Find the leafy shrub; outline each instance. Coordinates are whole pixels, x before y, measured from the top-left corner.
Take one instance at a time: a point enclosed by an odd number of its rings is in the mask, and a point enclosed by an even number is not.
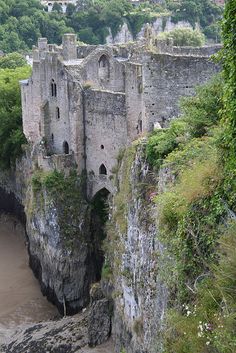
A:
[[[190,304],[184,304],[180,310],[173,309],[169,310],[167,320],[169,329],[164,332],[165,348],[164,352],[173,353],[178,353],[189,352],[190,348],[192,353],[209,353],[213,352],[224,353],[234,353],[236,350],[236,329],[235,325],[236,313],[236,274],[235,270],[236,266],[236,224],[233,220],[227,227],[223,229],[217,256],[219,260],[217,264],[211,266],[212,274],[207,276],[202,276],[202,280],[198,285],[195,300]]]
[[[174,46],[192,46],[194,47],[203,46],[205,42],[205,38],[203,33],[198,30],[194,30],[186,28],[178,28],[168,32],[164,32],[159,35],[159,38],[167,41],[167,43],[171,41],[172,42]]]

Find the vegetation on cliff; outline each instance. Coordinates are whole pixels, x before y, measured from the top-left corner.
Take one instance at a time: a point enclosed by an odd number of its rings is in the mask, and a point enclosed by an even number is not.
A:
[[[172,18],[173,22],[177,22],[183,20],[190,22],[194,28],[197,22],[203,30],[204,34],[209,38],[214,39],[220,38],[220,26],[217,22],[222,14],[222,8],[216,5],[215,1],[207,0],[166,0],[168,8],[172,13]]]
[[[39,169],[35,171],[32,177],[32,185],[36,204],[40,206],[45,200],[49,200],[57,209],[57,219],[59,228],[62,234],[62,239],[67,248],[72,250],[74,245],[78,241],[81,243],[88,241],[84,238],[83,231],[83,225],[86,221],[86,213],[88,206],[85,200],[83,191],[85,178],[82,176],[84,175],[78,176],[77,171],[72,169],[69,175],[65,175],[65,174],[56,170],[49,172],[44,172]]]
[[[221,7],[217,6],[210,0],[192,0],[168,1],[162,5],[146,2],[138,7],[133,7],[129,0],[88,0],[78,1],[77,7],[71,4],[68,5],[66,14],[62,13],[61,8],[59,4],[55,5],[51,14],[45,11],[39,0],[8,0],[4,1],[0,1],[0,49],[7,53],[17,51],[26,51],[32,48],[32,45],[36,44],[38,37],[47,37],[50,43],[55,43],[60,44],[62,35],[67,32],[73,32],[77,33],[80,40],[90,44],[95,44],[104,43],[110,27],[113,37],[125,21],[135,37],[140,30],[144,23],[150,23],[161,15],[170,15],[172,12],[174,21],[183,20],[189,21],[195,26],[195,22],[200,22],[201,27],[208,38],[219,39],[218,27],[216,23],[217,19],[221,16],[222,11]]]
[[[158,223],[162,240],[166,247],[166,254],[170,260],[163,277],[164,281],[168,283],[170,294],[166,328],[164,335],[164,353],[186,353],[190,351],[194,353],[234,353],[236,349],[236,328],[235,324],[236,314],[236,279],[235,268],[236,262],[235,245],[236,215],[235,164],[236,78],[236,53],[235,38],[236,23],[235,19],[236,5],[234,1],[227,1],[226,6],[225,18],[223,26],[224,48],[222,54],[225,83],[218,79],[199,89],[195,97],[185,98],[182,104],[182,117],[172,122],[169,129],[158,131],[150,137],[147,147],[148,159],[155,169],[164,168],[173,176],[174,182],[169,183],[168,188],[156,197],[159,213]]]
[[[0,146],[0,166],[5,168],[9,167],[22,152],[22,146],[26,141],[22,129],[21,102],[19,81],[28,77],[31,70],[29,66],[23,66],[24,62],[22,58],[15,54],[0,60],[0,138],[1,143]],[[2,70],[1,67],[6,67]],[[17,66],[21,66],[23,67],[15,67]]]

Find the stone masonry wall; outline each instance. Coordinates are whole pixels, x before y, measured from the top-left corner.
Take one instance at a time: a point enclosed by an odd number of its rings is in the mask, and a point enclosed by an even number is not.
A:
[[[179,99],[183,96],[193,95],[195,86],[202,84],[209,80],[213,75],[220,71],[220,67],[213,62],[209,57],[191,57],[179,55],[177,56],[165,54],[160,54],[150,53],[143,56],[144,94],[144,100],[148,124],[148,130],[152,130],[155,123],[158,122],[163,126],[167,126],[168,122],[179,114]]]
[[[114,190],[111,182],[112,170],[116,163],[116,158],[119,152],[127,143],[127,123],[125,105],[125,94],[106,91],[88,90],[85,95],[86,99],[85,105],[86,109],[86,157],[86,165],[89,181],[93,181],[93,190],[89,189],[89,195],[94,195],[102,186],[106,186],[109,192]],[[103,163],[107,170],[107,175],[99,175],[99,168]]]

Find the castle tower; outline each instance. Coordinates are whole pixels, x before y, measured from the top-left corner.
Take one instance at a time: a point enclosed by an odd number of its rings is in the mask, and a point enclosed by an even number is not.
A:
[[[64,33],[62,42],[63,48],[63,59],[67,61],[68,60],[72,60],[77,58],[77,48],[76,41],[77,43],[77,38],[75,34],[69,33],[70,34],[65,34]]]

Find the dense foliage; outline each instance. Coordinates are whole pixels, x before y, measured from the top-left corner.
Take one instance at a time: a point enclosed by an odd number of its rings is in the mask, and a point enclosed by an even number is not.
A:
[[[181,118],[172,122],[169,129],[158,131],[150,137],[147,147],[147,155],[149,160],[156,169],[165,168],[172,177],[167,189],[156,197],[159,211],[159,220],[160,236],[166,247],[165,257],[169,258],[169,262],[162,274],[171,294],[167,319],[167,326],[164,333],[164,353],[236,353],[236,275],[235,271],[236,261],[235,245],[236,241],[236,192],[235,183],[236,159],[235,155],[236,87],[236,70],[235,22],[236,6],[235,1],[229,0],[226,4],[225,17],[223,27],[224,49],[222,53],[225,83],[216,80],[199,90],[194,98],[186,98],[182,104],[183,113]]]
[[[222,128],[225,127],[222,136],[222,146],[224,149],[225,155],[225,159],[228,166],[231,171],[235,176],[236,166],[235,161],[236,149],[236,40],[235,36],[236,30],[236,2],[232,0],[228,0],[226,4],[225,15],[223,25],[223,31],[224,47],[221,58],[223,62],[224,72],[225,79],[226,83],[224,91],[224,106],[225,108],[223,114],[224,119],[223,120]]]
[[[172,11],[172,17],[174,22],[177,22],[181,20],[188,20],[192,25],[194,27],[196,23],[199,23],[204,32],[204,34],[210,38],[215,39],[219,38],[220,34],[220,29],[219,25],[216,25],[216,21],[221,17],[223,9],[216,5],[214,1],[210,0],[166,0],[168,8]]]
[[[149,22],[153,21],[162,14],[168,15],[172,10],[174,15],[174,20],[184,19],[189,20],[193,23],[200,21],[201,25],[204,30],[206,35],[215,39],[217,30],[216,19],[221,15],[221,9],[209,0],[205,1],[192,0],[168,1],[162,5],[146,2],[138,7],[133,7],[128,0],[79,0],[77,7],[71,4],[67,8],[66,14],[63,14],[59,4],[54,5],[52,13],[47,13],[42,7],[39,0],[0,0],[0,49],[6,52],[25,51],[31,48],[36,42],[38,37],[47,37],[50,43],[60,43],[63,33],[68,32],[73,32],[77,33],[80,40],[92,44],[104,43],[110,29],[114,36],[125,21],[135,37],[139,31],[143,24]]]
[[[147,147],[147,155],[150,162],[157,170],[161,167],[169,171],[172,177],[167,189],[156,197],[159,211],[159,216],[158,220],[160,232],[159,236],[166,247],[165,259],[169,257],[169,263],[162,275],[169,288],[170,294],[167,328],[164,335],[165,347],[165,353],[186,353],[190,351],[194,353],[234,353],[236,349],[236,342],[235,338],[236,330],[235,322],[236,314],[235,259],[235,230],[236,226],[235,203],[235,189],[232,183],[232,174],[228,170],[228,159],[221,159],[222,151],[220,146],[222,125],[221,118],[225,106],[224,88],[221,77],[215,79],[204,87],[198,89],[196,96],[189,98],[185,98],[182,102],[182,116],[171,123],[169,129],[157,131],[149,139]]]
[[[27,63],[25,59],[21,54],[17,53],[10,53],[10,54],[0,57],[0,69],[6,69],[4,68],[14,69],[18,67],[22,67],[27,65]]]
[[[1,140],[0,149],[0,163],[1,167],[9,167],[12,162],[22,153],[22,146],[26,141],[22,131],[21,105],[20,94],[19,80],[26,78],[30,75],[30,68],[27,66],[11,69],[0,69],[0,142]],[[12,62],[11,60],[7,63],[11,68]]]

